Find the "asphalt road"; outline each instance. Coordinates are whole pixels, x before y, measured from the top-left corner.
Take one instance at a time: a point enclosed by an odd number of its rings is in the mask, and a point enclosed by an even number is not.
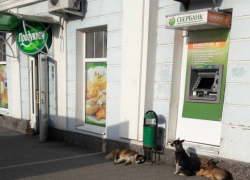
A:
[[[134,165],[134,164],[126,166],[124,164],[114,165],[112,162],[105,159],[105,154],[101,152],[97,152],[79,147],[59,142],[51,141],[44,143],[39,143],[39,136],[29,136],[10,130],[0,127],[0,180],[18,179],[33,180],[81,180],[79,179],[88,180],[168,180],[204,180],[208,178],[200,177],[185,177],[174,175],[175,168],[174,166],[160,165],[155,166],[150,164]]]

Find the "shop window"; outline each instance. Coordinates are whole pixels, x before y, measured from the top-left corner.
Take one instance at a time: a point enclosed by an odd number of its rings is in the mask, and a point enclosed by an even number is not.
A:
[[[0,66],[0,108],[8,108],[8,98],[7,81],[7,76],[6,59],[6,54],[5,56],[6,50],[6,46],[4,42],[5,36],[5,34],[4,33],[0,33]]]
[[[86,49],[85,60],[85,68],[86,74],[85,83],[86,81],[85,92],[86,96],[85,97],[85,123],[97,126],[106,127],[106,101],[107,71],[107,64],[106,60],[107,54],[107,30],[99,30],[97,31],[86,32],[86,38],[85,45]]]
[[[0,62],[5,62],[6,60],[6,55],[4,54],[6,52],[6,46],[4,42],[5,36],[5,34],[1,33],[0,34],[0,51],[1,49],[0,54]],[[3,53],[1,52],[5,52]]]
[[[101,27],[97,29],[89,28],[91,29],[82,29],[77,31],[76,46],[76,98],[76,115],[75,121],[76,129],[101,135],[104,135],[106,130],[106,114],[107,74],[107,27]]]

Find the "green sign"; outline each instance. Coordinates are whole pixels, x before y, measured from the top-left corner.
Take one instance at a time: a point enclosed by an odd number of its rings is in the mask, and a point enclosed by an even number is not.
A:
[[[38,51],[48,52],[45,45],[46,42],[49,49],[50,48],[52,41],[52,31],[50,27],[45,33],[46,28],[47,28],[44,24],[37,22],[27,22],[26,24],[32,27],[33,28],[26,26],[27,36],[26,34],[23,27],[20,28],[17,33],[17,44],[20,50],[21,51],[25,54],[31,55],[35,55],[41,52]],[[31,41],[33,44],[33,45],[29,42]]]
[[[192,64],[198,68],[213,68],[217,65],[223,65],[223,76],[221,90],[220,103],[214,104],[210,103],[190,102],[185,101],[184,103],[182,116],[188,118],[201,119],[219,121],[221,118],[223,105],[226,80],[227,62],[228,56],[229,38],[229,34],[230,30],[226,29],[219,30],[212,30],[196,31],[190,32],[188,40],[188,48],[187,71],[186,77],[185,96],[185,100],[187,95],[187,85],[188,69]]]
[[[172,26],[175,24],[175,18],[174,17],[169,20],[169,25]]]
[[[201,12],[190,14],[186,14],[188,13],[172,16],[168,16],[167,19],[167,23],[168,21],[167,27],[183,26],[187,26],[192,24],[203,23],[207,23],[207,19],[208,13],[207,11],[203,11]]]

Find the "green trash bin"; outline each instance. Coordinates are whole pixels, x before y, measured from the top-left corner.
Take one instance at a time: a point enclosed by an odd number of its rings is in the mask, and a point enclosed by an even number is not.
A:
[[[143,146],[146,148],[154,148],[155,144],[155,125],[149,124],[151,125],[144,125],[143,130],[143,138],[144,136]]]
[[[156,113],[154,111],[150,110],[151,111],[147,111],[144,116],[143,134],[143,147],[146,149],[152,149],[156,148],[157,141],[156,139],[157,135],[158,121],[158,117]]]

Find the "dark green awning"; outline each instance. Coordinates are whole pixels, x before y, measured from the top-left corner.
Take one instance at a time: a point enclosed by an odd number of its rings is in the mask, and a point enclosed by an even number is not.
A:
[[[0,32],[12,32],[18,28],[18,27],[22,25],[22,21],[38,22],[50,24],[58,24],[60,23],[54,20],[53,19],[53,18],[45,16],[35,16],[19,14],[14,13],[5,11],[0,11]]]

